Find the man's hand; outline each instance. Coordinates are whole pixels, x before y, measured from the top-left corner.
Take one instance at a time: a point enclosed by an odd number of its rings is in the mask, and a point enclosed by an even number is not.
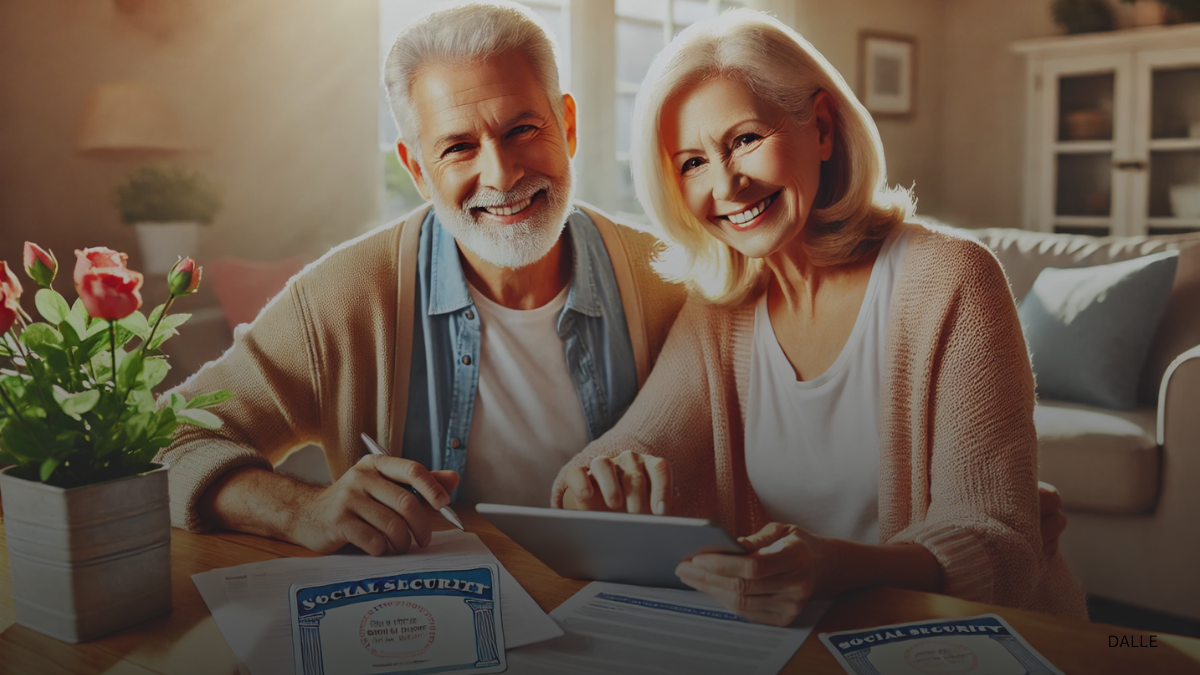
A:
[[[1067,517],[1061,512],[1062,500],[1054,486],[1044,482],[1039,482],[1040,527],[1044,552],[1047,557],[1051,557],[1058,551],[1059,539],[1067,525]]]
[[[664,458],[627,451],[614,459],[599,457],[593,460],[588,468],[574,467],[567,470],[564,477],[568,487],[563,499],[564,508],[595,511],[626,511],[630,513],[665,515],[670,513],[673,490],[670,465]]]
[[[288,539],[320,553],[331,553],[350,543],[375,557],[389,553],[404,553],[414,541],[421,547],[428,545],[432,534],[431,525],[418,498],[400,484],[412,485],[436,510],[451,503],[449,492],[456,488],[461,478],[453,471],[429,471],[418,462],[390,456],[367,455],[333,484],[317,492],[314,498],[299,504]]]

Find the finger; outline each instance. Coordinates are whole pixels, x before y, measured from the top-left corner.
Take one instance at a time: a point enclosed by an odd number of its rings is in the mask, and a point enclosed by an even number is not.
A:
[[[765,526],[758,532],[746,537],[739,538],[739,542],[749,551],[756,551],[771,545],[780,539],[790,534],[794,531],[793,527],[786,525],[772,522]]]
[[[1061,511],[1056,513],[1041,520],[1041,532],[1044,551],[1047,556],[1053,556],[1058,550],[1059,539],[1066,528],[1068,519]]]
[[[590,472],[603,498],[605,504],[608,509],[616,511],[623,509],[625,501],[623,491],[612,460],[606,457],[598,457],[591,462]]]
[[[672,473],[669,462],[661,457],[645,456],[643,460],[647,475],[650,481],[650,492],[649,497],[653,513],[660,515],[665,515],[671,512],[673,491]]]
[[[461,479],[460,475],[456,472],[451,470],[439,470],[429,472],[439,482],[447,493],[451,493],[457,488],[460,483]]]
[[[625,510],[630,513],[649,513],[650,504],[649,499],[648,480],[644,472],[641,454],[627,451],[616,458],[615,463],[620,470],[620,478],[625,497]]]
[[[603,498],[593,484],[592,479],[584,467],[569,467],[563,474],[568,490],[564,497],[564,507],[592,511],[607,511]]]
[[[1057,490],[1054,486],[1044,482],[1039,482],[1039,504],[1041,517],[1044,518],[1057,512],[1061,509],[1062,504],[1062,500]]]
[[[410,548],[413,538],[405,520],[391,508],[371,498],[365,498],[354,504],[354,513],[364,522],[386,538],[389,550],[395,553],[404,553]]]
[[[685,562],[677,566],[675,573],[679,578],[692,587],[718,588],[741,595],[770,595],[782,593],[799,594],[807,596],[811,594],[810,576],[800,570],[761,579],[748,579],[737,577],[726,577],[709,572],[689,563]]]
[[[438,509],[449,505],[451,500],[447,491],[431,472],[418,462],[397,457],[372,455],[375,469],[384,476],[393,481],[413,486],[431,505]]]
[[[405,524],[404,544],[403,548],[395,548],[398,541],[393,539],[387,531],[389,538],[397,552],[403,552],[408,549],[409,539],[408,532],[421,548],[429,544],[432,534],[432,524],[418,498],[405,488],[381,477],[375,480],[368,481],[365,486],[368,494],[372,499],[389,509],[400,517]]]
[[[800,540],[793,535],[789,535],[790,541],[783,540],[779,550],[761,551],[745,555],[714,553],[706,553],[697,555],[692,558],[691,563],[703,570],[725,577],[738,577],[746,579],[761,579],[799,569],[806,569],[810,562],[808,558],[808,550]]]
[[[341,536],[346,542],[355,546],[372,556],[382,556],[389,550],[389,544],[387,539],[380,531],[363,520],[355,513],[351,513],[346,516],[339,529]]]

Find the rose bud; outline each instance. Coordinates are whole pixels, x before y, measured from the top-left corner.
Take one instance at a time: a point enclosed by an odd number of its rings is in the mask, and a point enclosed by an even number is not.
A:
[[[24,247],[23,261],[26,272],[39,286],[49,287],[56,276],[58,269],[57,260],[52,253],[31,242],[26,241]]]
[[[73,276],[74,283],[78,291],[81,284],[83,276],[93,268],[126,268],[128,255],[105,247],[94,247],[75,251],[77,260]]]
[[[5,261],[0,261],[0,291],[11,306],[15,308],[23,291],[22,286]]]
[[[7,287],[0,285],[0,337],[9,330],[17,319],[16,299],[10,296]]]
[[[191,257],[181,259],[176,263],[168,274],[169,291],[172,296],[180,297],[192,294],[197,290],[201,280],[202,268],[195,266],[195,262]]]
[[[120,267],[107,267],[105,268],[94,268],[84,274],[78,287],[80,297],[89,315],[94,318],[113,321],[125,318],[141,307],[142,301],[139,290],[144,282],[143,274]]]

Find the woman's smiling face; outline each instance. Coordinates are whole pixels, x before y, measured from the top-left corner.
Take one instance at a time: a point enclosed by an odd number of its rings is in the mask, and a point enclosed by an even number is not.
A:
[[[759,98],[738,82],[717,77],[672,95],[662,110],[662,138],[686,207],[716,237],[748,257],[761,258],[778,252],[802,230],[819,190],[821,162],[831,157],[833,148],[833,116],[830,96],[821,90],[814,98],[812,119],[801,126],[789,114]]]

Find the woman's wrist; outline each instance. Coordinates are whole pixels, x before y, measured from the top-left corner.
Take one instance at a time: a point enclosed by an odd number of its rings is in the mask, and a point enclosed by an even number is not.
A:
[[[821,597],[831,597],[859,589],[880,586],[932,592],[940,591],[941,584],[941,567],[935,556],[924,547],[916,544],[870,545],[838,539],[822,538],[823,553],[819,562],[816,594]]]

